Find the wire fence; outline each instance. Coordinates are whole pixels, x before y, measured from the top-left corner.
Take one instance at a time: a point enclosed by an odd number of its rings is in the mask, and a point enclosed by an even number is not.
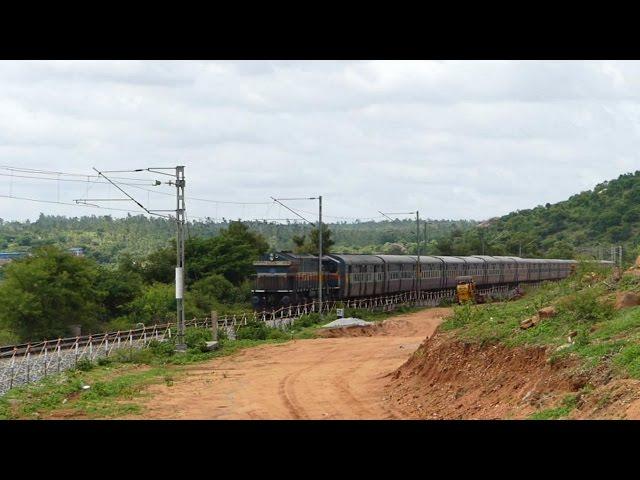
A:
[[[133,329],[93,335],[79,336],[39,342],[0,347],[0,396],[15,387],[38,381],[46,377],[76,367],[83,361],[93,362],[102,357],[108,357],[118,350],[127,349],[131,351],[147,347],[152,341],[163,342],[170,340],[176,332],[176,323],[165,323]],[[253,321],[262,322],[270,327],[284,329],[289,327],[297,320],[306,315],[318,313],[329,315],[335,314],[337,308],[354,309],[364,309],[370,311],[392,311],[401,306],[416,306],[420,307],[437,306],[446,301],[452,302],[455,298],[455,289],[449,289],[440,291],[406,292],[401,294],[340,301],[332,300],[285,307],[273,311],[249,312],[220,316],[217,320],[217,328],[225,332],[229,339],[235,339],[238,327]],[[505,285],[478,290],[479,293],[489,299],[498,300],[510,298],[517,294],[519,286],[511,287]],[[195,318],[185,323],[187,327],[200,328],[212,328],[212,316],[200,319]]]

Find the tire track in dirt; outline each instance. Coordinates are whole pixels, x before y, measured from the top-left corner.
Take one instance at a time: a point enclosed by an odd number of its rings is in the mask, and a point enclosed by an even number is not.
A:
[[[175,381],[173,386],[153,385],[146,390],[150,395],[143,403],[144,413],[126,418],[170,419],[176,417],[175,405],[180,405],[179,419],[369,419],[408,418],[406,413],[396,406],[384,401],[390,373],[404,363],[426,336],[430,336],[450,309],[435,308],[390,318],[373,331],[363,332],[361,337],[358,332],[332,332],[332,338],[318,338],[257,347],[240,351],[232,356],[215,359],[186,369],[188,376]]]

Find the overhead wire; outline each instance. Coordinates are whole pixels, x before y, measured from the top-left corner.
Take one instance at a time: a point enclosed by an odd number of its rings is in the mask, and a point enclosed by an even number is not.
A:
[[[113,185],[107,181],[99,180],[100,175],[90,175],[52,170],[38,169],[0,165],[0,169],[8,170],[10,174],[0,173],[4,177],[10,177],[9,195],[1,195],[5,198],[13,198],[46,203],[57,203],[63,205],[87,206],[131,213],[136,213],[136,211],[124,209],[120,209],[64,202],[60,201],[60,182],[77,182],[85,184],[86,188],[85,193],[87,198],[91,186],[95,184],[109,185],[109,191]],[[28,197],[17,197],[13,195],[13,178],[18,178],[53,181],[57,182],[57,201],[35,199]],[[244,202],[185,196],[186,200],[216,204],[216,214],[214,218],[219,220],[218,209],[220,205],[234,205],[243,206],[262,205],[267,205],[267,218],[275,202],[270,201],[256,202]],[[151,194],[173,196],[171,193],[145,188],[145,186],[157,186],[151,183],[151,179],[124,177],[109,177],[113,179],[125,180],[117,184],[130,187],[147,192],[148,204]],[[348,220],[375,220],[385,218],[381,216],[363,217],[340,216],[323,214],[325,218]],[[318,213],[284,206],[290,211],[312,225],[315,225],[301,215],[301,213],[313,215]],[[267,219],[254,219],[258,221],[264,220],[285,221],[297,221],[297,219],[283,218]],[[60,178],[61,176],[81,177],[83,178]],[[42,175],[56,175],[56,177],[44,176]],[[15,173],[24,173],[29,175],[20,175]],[[123,172],[132,172],[136,170],[128,170]],[[137,183],[127,183],[132,181]]]
[[[109,184],[105,181],[95,180],[89,180],[89,178],[99,178],[99,176],[85,175],[78,175],[84,177],[84,180],[78,179],[70,179],[36,176],[8,174],[0,173],[0,176],[15,178],[21,178],[41,180],[73,182],[77,182],[89,184]],[[196,197],[185,197],[186,200],[214,203],[236,205],[269,205],[273,202],[263,201],[265,202],[242,202],[200,198]],[[139,179],[144,181],[140,183],[135,183],[117,182],[121,185],[125,185],[159,195],[172,196],[174,195],[171,193],[148,189],[143,187],[143,185],[150,185],[151,179]],[[75,175],[77,174],[68,174],[61,172],[49,172],[61,175]],[[135,180],[124,177],[110,177],[118,179]],[[6,169],[12,171],[21,171],[25,169]],[[0,168],[7,168],[0,166]]]

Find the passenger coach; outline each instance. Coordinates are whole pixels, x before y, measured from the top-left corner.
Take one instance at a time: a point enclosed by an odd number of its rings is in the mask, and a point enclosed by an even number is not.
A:
[[[376,255],[330,254],[322,257],[323,299],[346,299],[372,297],[414,291],[429,291],[455,288],[459,276],[471,276],[477,286],[485,287],[562,279],[569,275],[577,262],[573,260],[545,259],[531,259],[509,256],[420,256],[418,266],[418,257],[413,255]],[[318,289],[318,256],[295,254],[289,252],[280,252],[267,255],[254,264],[257,270],[252,298],[254,308],[278,307],[308,302],[317,297]]]

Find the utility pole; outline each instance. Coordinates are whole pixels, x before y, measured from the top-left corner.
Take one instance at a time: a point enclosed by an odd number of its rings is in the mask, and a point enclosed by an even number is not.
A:
[[[420,238],[419,233],[420,235],[419,218],[419,212],[420,211],[416,210],[416,224],[417,246],[417,268],[416,291],[416,300],[418,300],[419,293],[420,289],[421,280],[420,249]]]
[[[415,213],[416,217],[416,221],[417,251],[417,257],[416,280],[416,299],[418,298],[420,275],[420,239],[419,235],[420,231],[419,224],[419,211],[417,210],[414,212],[389,212],[385,213],[381,211],[377,211],[392,222],[394,220],[387,215],[411,215]],[[425,226],[426,229],[426,223]]]
[[[318,198],[319,202],[318,238],[319,247],[318,268],[318,297],[320,313],[322,310],[322,261],[323,243],[322,204],[322,198],[321,194]]]
[[[321,311],[322,305],[322,261],[323,241],[322,218],[322,197],[321,195],[317,197],[289,198],[284,198],[278,199],[271,197],[273,200],[287,209],[312,226],[316,226],[314,224],[299,214],[299,213],[285,205],[282,201],[307,200],[319,200],[318,237],[319,250],[318,259],[318,294],[319,308]]]
[[[184,234],[185,220],[185,198],[184,191],[185,187],[184,166],[175,166],[176,176],[175,184],[176,188],[176,211],[177,239],[176,280],[177,328],[176,350],[182,352],[186,351],[187,347],[185,341],[185,323],[184,300],[184,272],[185,254],[184,249],[185,238]]]
[[[176,201],[175,218],[177,230],[176,243],[177,248],[176,257],[175,280],[175,295],[177,307],[177,326],[176,351],[181,352],[186,351],[185,334],[184,292],[185,238],[184,233],[186,220],[185,193],[185,184],[184,165],[174,167],[159,167],[128,170],[98,171],[94,166],[94,170],[141,208],[151,215],[155,215],[170,219],[170,215],[161,214],[156,212],[171,212],[175,210],[152,210],[145,207],[116,183],[107,177],[104,173],[131,172],[141,172],[146,171],[176,178],[164,183],[176,186]],[[85,203],[89,200],[96,201],[115,201],[123,199],[76,199],[76,203]],[[160,181],[156,180],[152,186],[162,185]],[[175,171],[175,173],[167,173],[166,170]]]

